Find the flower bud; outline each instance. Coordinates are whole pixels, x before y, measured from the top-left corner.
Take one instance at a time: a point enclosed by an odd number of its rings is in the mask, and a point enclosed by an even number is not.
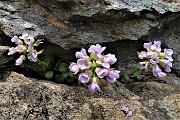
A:
[[[43,43],[42,40],[43,39],[39,39],[32,45],[37,46],[42,43]]]
[[[97,60],[98,58],[98,57],[95,53],[91,53],[90,56],[91,59],[93,60]]]

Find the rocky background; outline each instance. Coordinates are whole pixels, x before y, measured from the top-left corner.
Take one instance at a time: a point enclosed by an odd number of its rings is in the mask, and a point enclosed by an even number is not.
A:
[[[101,93],[92,94],[88,94],[86,87],[78,85],[69,86],[61,84],[57,84],[32,78],[28,78],[21,74],[14,72],[5,72],[4,70],[9,67],[14,68],[13,65],[14,58],[6,55],[7,51],[0,50],[0,70],[1,74],[0,91],[0,116],[2,120],[14,119],[19,120],[23,119],[34,120],[59,120],[63,119],[70,120],[84,120],[88,119],[113,120],[127,119],[140,120],[180,120],[180,76],[180,21],[180,0],[0,0],[0,45],[11,46],[10,38],[15,35],[20,35],[24,30],[35,36],[40,36],[44,38],[46,44],[43,46],[45,50],[44,54],[53,54],[59,56],[67,61],[72,61],[76,49],[83,47],[88,47],[89,45],[98,43],[107,46],[108,52],[115,53],[119,61],[115,66],[123,72],[132,70],[132,64],[138,62],[136,52],[141,50],[143,43],[156,40],[161,41],[164,48],[172,48],[174,51],[174,60],[173,73],[169,75],[164,81],[153,81],[150,77],[146,82],[142,82],[135,80],[131,83],[124,86],[119,82],[115,85],[105,87]],[[121,104],[127,104],[129,108],[133,111],[133,118],[128,118],[121,110]]]

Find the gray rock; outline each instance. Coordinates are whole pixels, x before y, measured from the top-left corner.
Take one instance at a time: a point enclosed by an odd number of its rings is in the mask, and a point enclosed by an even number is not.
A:
[[[153,82],[142,82],[132,83],[129,85],[131,92],[120,83],[103,88],[101,93],[90,94],[87,89],[86,86],[80,85],[69,86],[61,84],[57,84],[41,80],[38,80],[31,78],[24,77],[23,75],[14,72],[10,72],[4,75],[4,79],[0,83],[0,92],[1,90],[0,99],[0,115],[1,119],[12,119],[16,120],[23,119],[31,120],[48,119],[52,120],[56,119],[77,120],[85,119],[89,120],[98,119],[121,119],[126,120],[130,119],[121,111],[121,105],[126,104],[129,109],[133,111],[133,116],[130,118],[133,120],[167,120],[169,119],[178,120],[179,117],[180,95],[177,88],[169,84]]]
[[[159,40],[163,39],[163,43],[166,47],[174,49],[174,68],[178,71],[180,70],[179,65],[179,31],[179,5],[180,3],[175,0],[171,1],[144,0],[128,0],[124,1],[114,0],[103,0],[99,1],[85,0],[55,0],[51,1],[47,0],[39,0],[35,1],[31,0],[18,0],[14,1],[1,1],[0,8],[0,25],[1,29],[7,36],[11,37],[14,35],[19,35],[23,32],[26,31],[34,36],[41,35],[45,36],[49,42],[55,44],[63,49],[69,50],[73,48],[77,48],[86,47],[90,44],[101,43],[110,43],[123,40],[125,42],[122,44],[132,44],[126,41],[144,41],[152,41],[156,39]],[[122,48],[124,53],[121,52],[122,56],[128,55],[128,58],[134,60],[136,56],[131,53],[132,52],[128,53],[126,49]],[[118,48],[121,46],[117,46],[116,51],[113,52],[118,54]],[[132,50],[137,50],[136,46],[133,46]],[[110,48],[114,48],[113,44],[110,44]],[[55,52],[55,54],[59,53],[60,56],[63,53],[59,52]],[[178,12],[176,13],[169,13],[171,12]],[[129,63],[124,62],[124,64],[128,64]],[[119,63],[123,63],[120,60]],[[171,27],[173,24],[173,29]],[[164,29],[168,27],[165,31]]]
[[[5,1],[1,2],[0,9],[2,14],[0,16],[0,22],[2,25],[1,29],[9,36],[20,34],[24,31],[26,31],[33,35],[45,35],[49,41],[58,45],[66,49],[74,48],[78,48],[84,45],[91,44],[116,41],[128,39],[129,40],[138,40],[143,37],[148,35],[150,30],[157,26],[162,19],[161,15],[155,13],[151,13],[152,9],[156,10],[160,13],[165,13],[169,11],[176,12],[180,11],[178,7],[179,3],[173,2],[169,3],[169,2],[148,1],[142,0],[137,2],[137,1],[102,0],[101,2],[97,2],[82,0],[75,1],[61,0],[55,0],[51,1],[47,0],[30,1],[20,0],[22,1],[16,0],[18,1]],[[156,21],[151,21],[151,19],[155,19],[160,18]],[[141,12],[143,10],[147,10],[147,13]],[[136,12],[141,11],[138,13]]]
[[[175,69],[179,74],[180,72],[180,48],[179,50],[180,46],[180,22],[179,24],[180,18],[180,14],[173,16],[173,19],[175,20],[171,20],[167,18],[167,19],[168,20],[164,21],[161,22],[165,24],[162,26],[158,26],[160,27],[155,30],[151,32],[150,32],[149,36],[148,41],[152,41],[157,40],[161,41],[163,46],[165,47],[163,48],[169,48],[173,49],[174,52],[173,57],[175,58],[173,62],[173,69]]]
[[[12,60],[13,58],[14,57],[8,56],[7,57],[7,52],[9,48],[8,44],[9,46],[9,43],[5,40],[9,39],[4,33],[4,32],[0,30],[0,59],[1,57],[0,62],[0,71],[3,71],[4,69],[7,65],[2,65],[5,64]]]

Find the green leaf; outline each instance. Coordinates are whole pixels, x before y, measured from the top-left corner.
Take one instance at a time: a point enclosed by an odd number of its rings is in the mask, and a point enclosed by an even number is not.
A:
[[[142,70],[140,64],[138,63],[139,64],[135,64],[135,66],[134,70],[133,75],[136,76],[140,74],[142,74]]]
[[[128,81],[129,81],[129,76],[126,74],[124,74],[125,79]]]
[[[64,83],[64,77],[63,79],[61,75],[56,75],[54,78],[55,82],[58,83]]]
[[[49,66],[51,62],[51,59],[49,58],[47,58],[43,61],[45,62],[47,66]]]
[[[136,70],[134,73],[134,77],[135,76],[142,74],[142,69],[138,69],[140,70]]]
[[[45,78],[47,79],[51,79],[53,76],[53,71],[48,71],[47,73],[46,71]]]
[[[75,75],[70,71],[69,70],[68,74],[71,78],[72,77]]]
[[[125,73],[122,78],[121,81],[123,83],[128,83],[129,79],[129,76]]]
[[[61,66],[62,61],[60,60],[56,63],[55,68],[55,69],[59,69],[60,64]]]
[[[63,77],[64,79],[68,77],[68,73],[64,73],[63,71],[62,75],[62,79]]]
[[[36,53],[41,54],[42,54],[44,50],[43,48],[42,50],[41,50]]]
[[[48,65],[47,66],[46,62],[42,61],[38,61],[38,65],[39,65],[43,67],[47,67]]]
[[[135,65],[134,71],[138,71],[137,70],[141,69],[141,67],[139,63],[137,64],[135,64]]]
[[[43,61],[45,62],[49,69],[53,67],[54,67],[54,57],[52,56],[46,56],[46,57]]]
[[[64,72],[66,72],[68,68],[68,64],[64,63],[62,63],[59,67],[59,71]]]
[[[32,61],[31,57],[28,53],[27,56],[28,60]]]
[[[149,64],[148,70],[151,71],[153,66],[152,64]]]

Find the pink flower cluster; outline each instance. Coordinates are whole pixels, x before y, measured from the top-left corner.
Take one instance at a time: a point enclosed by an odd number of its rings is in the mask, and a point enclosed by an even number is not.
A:
[[[76,52],[75,56],[78,58],[77,63],[73,62],[70,64],[69,68],[74,74],[78,74],[78,77],[79,83],[87,84],[88,86],[89,91],[93,93],[97,91],[100,91],[100,81],[105,81],[105,79],[110,83],[114,83],[118,79],[120,75],[119,76],[120,71],[116,70],[115,70],[112,68],[110,68],[110,65],[114,64],[117,60],[117,59],[114,54],[110,54],[104,55],[102,53],[106,48],[107,47],[102,47],[98,44],[94,45],[91,45],[89,49],[88,48],[88,53],[90,53],[90,56],[88,56],[86,51],[87,50],[83,49],[80,51]]]
[[[145,59],[145,61],[141,62],[140,61],[141,69],[142,69],[146,71],[149,71],[147,70],[152,69],[152,72],[154,76],[159,78],[161,79],[165,77],[166,75],[165,71],[166,72],[171,72],[173,57],[172,59],[173,51],[172,49],[164,49],[163,53],[162,51],[161,53],[161,42],[159,41],[154,41],[154,43],[150,42],[151,43],[144,43],[144,48],[148,51],[142,51],[139,53],[138,54],[139,59]],[[165,72],[163,72],[161,68],[163,68]]]
[[[31,36],[27,33],[23,33],[22,36],[16,37],[18,36],[14,36],[11,40],[13,42],[18,46],[14,47],[11,47],[9,50],[8,55],[12,55],[16,53],[20,53],[22,54],[16,61],[15,65],[17,66],[21,65],[26,58],[26,54],[28,58],[28,59],[34,62],[38,61],[37,60],[38,53],[39,54],[41,54],[43,50],[42,50],[38,52],[34,49],[34,47],[39,45],[39,44],[43,42],[39,39],[35,41],[34,37]]]

